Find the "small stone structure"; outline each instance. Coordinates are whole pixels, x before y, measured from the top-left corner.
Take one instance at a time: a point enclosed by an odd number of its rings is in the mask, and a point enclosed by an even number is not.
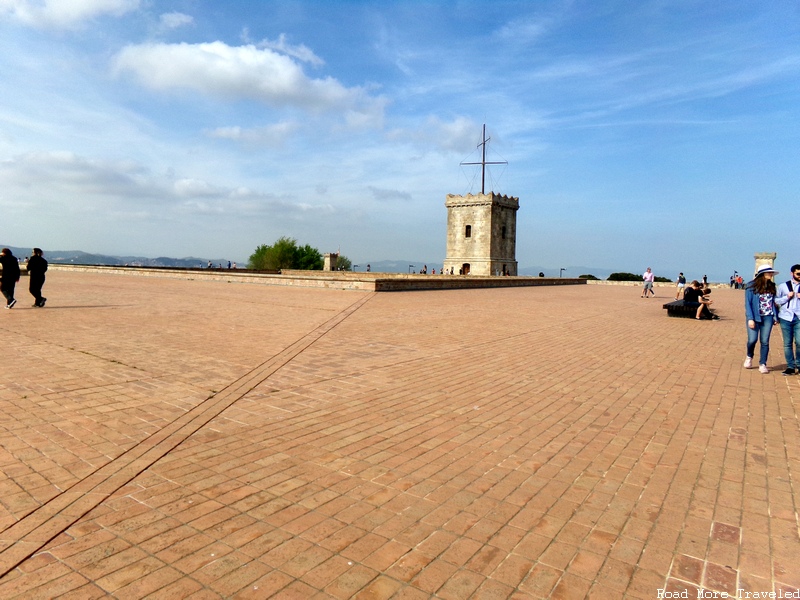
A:
[[[767,265],[770,267],[774,268],[774,264],[777,256],[777,253],[760,252],[762,253],[754,253],[755,264],[754,273],[763,265]]]
[[[506,274],[516,276],[518,272],[518,264],[515,258],[516,240],[516,214],[519,208],[519,198],[490,193],[484,194],[452,195],[448,193],[445,204],[448,212],[446,258],[443,265],[446,273],[469,275],[489,276]]]
[[[324,262],[323,269],[325,271],[336,271],[338,261],[339,253],[327,253],[323,255]]]

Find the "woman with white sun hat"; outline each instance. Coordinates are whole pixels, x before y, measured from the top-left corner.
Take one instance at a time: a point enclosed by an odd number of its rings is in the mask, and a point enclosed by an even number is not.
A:
[[[754,279],[747,284],[745,295],[745,308],[747,323],[747,350],[743,368],[751,368],[755,349],[756,342],[760,340],[759,372],[766,375],[769,371],[766,365],[769,351],[769,341],[772,328],[776,322],[777,308],[775,304],[776,288],[774,278],[778,271],[768,265],[763,265],[758,268]]]

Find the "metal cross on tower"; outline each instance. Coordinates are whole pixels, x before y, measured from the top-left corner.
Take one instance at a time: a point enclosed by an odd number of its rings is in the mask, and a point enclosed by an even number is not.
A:
[[[491,139],[486,137],[486,127],[484,123],[482,134],[482,142],[477,146],[482,148],[482,158],[481,162],[463,162],[459,165],[481,165],[482,169],[481,170],[481,194],[485,194],[485,169],[486,165],[495,164],[508,164],[508,161],[486,162],[486,144]]]

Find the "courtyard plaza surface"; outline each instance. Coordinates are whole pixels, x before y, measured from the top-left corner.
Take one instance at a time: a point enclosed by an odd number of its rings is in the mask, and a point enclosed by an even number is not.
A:
[[[775,592],[788,597],[800,587],[800,542],[798,534],[800,376],[785,377],[780,331],[773,332],[769,375],[743,369],[745,333],[742,291],[714,290],[719,322],[669,318],[660,305],[674,298],[672,289],[656,288],[659,297],[641,300],[639,286],[579,286],[380,293],[53,271],[46,283],[47,308],[36,309],[20,284],[17,308],[0,312],[3,352],[0,391],[0,599],[13,598],[585,598],[653,598],[673,594]]]

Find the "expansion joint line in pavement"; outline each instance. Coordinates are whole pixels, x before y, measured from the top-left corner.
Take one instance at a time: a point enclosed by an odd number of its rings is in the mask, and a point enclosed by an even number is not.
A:
[[[0,533],[0,578],[42,549],[45,545],[170,452],[258,385],[267,379],[344,321],[374,296],[374,291],[355,302],[321,325],[190,410],[42,505]]]

